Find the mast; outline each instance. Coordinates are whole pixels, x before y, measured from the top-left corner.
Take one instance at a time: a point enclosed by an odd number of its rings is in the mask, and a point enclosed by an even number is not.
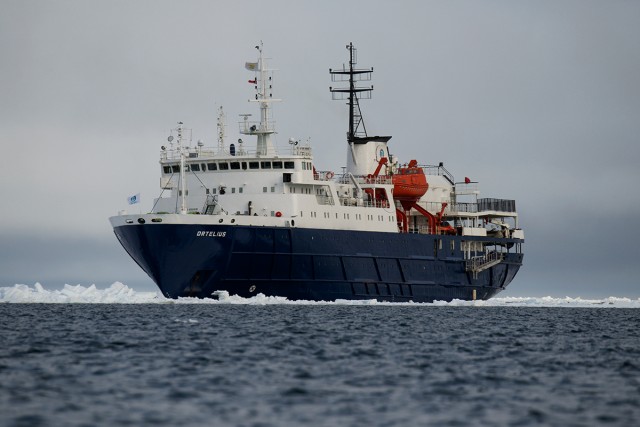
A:
[[[225,127],[225,123],[226,117],[222,106],[220,106],[219,109],[217,121],[218,137],[218,153],[219,155],[224,153],[224,149]]]
[[[342,70],[329,70],[333,82],[348,82],[348,88],[343,87],[339,88],[330,87],[330,91],[334,100],[348,100],[349,112],[349,128],[347,134],[347,141],[350,145],[354,144],[363,144],[373,140],[378,141],[387,141],[392,137],[382,136],[368,137],[359,104],[359,99],[371,99],[371,94],[374,86],[366,87],[357,86],[357,82],[364,81],[370,81],[373,72],[373,68],[367,69],[357,69],[353,67],[357,64],[357,50],[351,42],[346,47],[349,51],[349,61],[348,68],[343,65]]]
[[[245,120],[240,123],[240,133],[247,135],[257,135],[257,155],[275,155],[275,149],[272,140],[272,136],[275,132],[274,124],[271,118],[271,102],[282,101],[272,97],[272,77],[269,73],[274,70],[267,69],[266,60],[263,56],[263,45],[261,41],[260,45],[254,46],[259,52],[258,62],[254,63],[248,62],[245,64],[245,68],[256,73],[254,79],[248,82],[255,85],[256,94],[254,99],[248,101],[253,102],[258,102],[260,105],[260,122],[258,123]]]
[[[353,44],[349,43],[346,47],[349,52],[349,59],[348,68],[345,64],[338,70],[330,69],[329,71],[333,82],[348,83],[348,87],[329,88],[334,100],[346,100],[349,108],[349,125],[347,135],[348,148],[347,171],[355,175],[367,175],[373,173],[382,157],[389,157],[387,143],[392,136],[368,136],[359,103],[359,99],[371,99],[372,86],[358,86],[358,82],[370,81],[374,69],[361,69],[355,68],[357,61],[357,52]]]
[[[186,201],[186,185],[185,162],[185,158],[183,140],[183,122],[178,122],[177,133],[178,139],[178,143],[180,155],[180,190],[181,194],[180,201],[180,214],[187,214]]]

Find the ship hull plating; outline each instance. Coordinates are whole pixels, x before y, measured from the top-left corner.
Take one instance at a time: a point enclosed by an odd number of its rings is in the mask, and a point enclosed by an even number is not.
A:
[[[504,289],[512,280],[522,264],[523,254],[513,250],[521,240],[482,237],[409,234],[275,227],[166,224],[134,224],[115,227],[114,232],[126,251],[154,281],[167,298],[190,296],[204,298],[214,296],[215,291],[226,291],[233,295],[248,297],[261,293],[268,296],[281,296],[293,300],[375,299],[381,301],[407,301],[422,302],[482,299],[488,299]],[[509,246],[511,250],[505,253],[502,262],[475,275],[467,269],[462,249],[463,241],[483,242],[482,246],[500,250]]]

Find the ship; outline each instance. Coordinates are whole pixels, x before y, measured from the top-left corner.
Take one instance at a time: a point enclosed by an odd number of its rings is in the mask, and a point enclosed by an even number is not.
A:
[[[311,301],[368,300],[399,302],[424,302],[460,300],[487,300],[507,287],[522,266],[524,233],[520,228],[514,200],[479,197],[479,183],[467,177],[457,181],[443,164],[421,164],[416,158],[402,162],[390,149],[391,136],[375,136],[367,134],[360,101],[371,98],[373,68],[358,68],[356,47],[348,43],[348,62],[329,72],[333,86],[329,87],[332,99],[346,101],[348,108],[348,130],[346,136],[346,165],[341,171],[321,169],[315,164],[311,143],[291,137],[279,148],[272,113],[273,104],[281,100],[273,97],[273,75],[260,43],[256,48],[256,61],[245,63],[252,94],[251,100],[259,109],[259,120],[252,120],[251,114],[239,114],[236,142],[227,144],[226,112],[219,106],[216,144],[206,148],[202,139],[193,144],[191,130],[180,121],[171,131],[160,151],[160,194],[147,214],[133,214],[122,211],[109,219],[119,243],[167,298],[217,298],[222,292],[250,299],[259,294]]]

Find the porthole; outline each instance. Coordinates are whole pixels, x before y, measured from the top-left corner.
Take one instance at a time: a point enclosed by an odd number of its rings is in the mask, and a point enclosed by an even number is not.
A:
[[[223,219],[219,219],[219,223],[222,223],[223,221]]]
[[[137,220],[139,224],[144,224],[145,222],[144,218],[138,218],[138,220]]]

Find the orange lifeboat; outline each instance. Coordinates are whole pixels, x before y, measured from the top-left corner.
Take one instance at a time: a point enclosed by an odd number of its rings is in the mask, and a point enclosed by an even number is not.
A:
[[[413,160],[405,167],[399,168],[397,172],[393,176],[392,181],[394,185],[394,190],[393,195],[394,199],[399,200],[403,206],[407,210],[427,192],[428,188],[428,184],[423,169],[417,166],[417,160]]]

